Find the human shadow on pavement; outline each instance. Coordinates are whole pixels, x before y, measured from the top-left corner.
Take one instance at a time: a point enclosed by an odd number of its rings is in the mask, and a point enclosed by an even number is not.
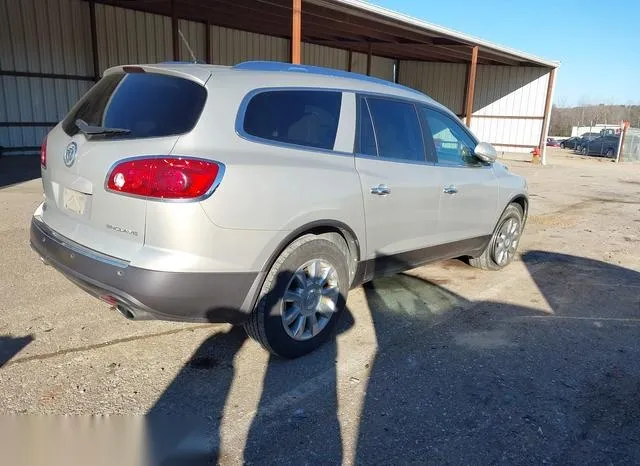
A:
[[[14,337],[6,335],[2,335],[0,338],[0,368],[13,358],[17,354],[35,339],[30,335],[22,337]]]
[[[640,463],[640,346],[637,342],[640,325],[640,273],[600,261],[541,251],[532,251],[522,256],[533,281],[555,314],[550,315],[538,309],[492,301],[471,302],[431,282],[406,274],[376,280],[364,287],[375,328],[378,349],[369,377],[359,429],[356,464],[574,464],[579,463],[636,464]],[[522,285],[517,281],[505,289],[517,291]],[[508,268],[501,272],[509,280]]]
[[[151,464],[174,465],[193,465],[216,464],[222,461],[234,463],[240,459],[247,464],[301,464],[315,460],[338,465],[342,460],[342,444],[337,416],[336,371],[337,346],[334,338],[313,353],[294,360],[286,360],[270,356],[264,373],[240,382],[252,386],[262,386],[260,399],[255,413],[247,413],[252,419],[244,452],[220,452],[220,430],[232,383],[237,376],[237,354],[248,339],[243,328],[233,326],[229,331],[215,334],[202,343],[147,414],[148,446]],[[307,427],[314,425],[322,417],[323,437],[321,443],[300,433]],[[338,324],[337,333],[343,332],[353,324],[353,319],[347,307]],[[228,426],[241,420],[224,419]],[[316,391],[316,381],[322,384],[322,390]],[[313,390],[311,400],[305,390]],[[282,275],[277,280],[288,279]]]

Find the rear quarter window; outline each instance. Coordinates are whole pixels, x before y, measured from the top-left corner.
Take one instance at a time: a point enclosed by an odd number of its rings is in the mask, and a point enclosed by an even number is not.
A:
[[[63,122],[63,128],[68,135],[72,136],[80,132],[74,123],[79,118],[91,125],[127,129],[129,133],[108,137],[111,139],[160,137],[183,134],[192,130],[200,116],[207,97],[207,90],[197,82],[174,76],[144,72],[142,73],[120,73],[110,74],[102,78],[78,103],[70,112]]]
[[[334,147],[339,121],[342,97],[341,92],[305,90],[274,90],[260,92],[250,98],[245,110],[242,126],[245,133],[254,137],[276,142],[330,150]]]

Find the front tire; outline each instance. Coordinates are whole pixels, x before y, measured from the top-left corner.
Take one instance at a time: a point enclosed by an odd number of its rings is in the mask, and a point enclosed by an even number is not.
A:
[[[614,156],[614,150],[612,148],[608,148],[605,154],[605,156],[609,158],[613,158]]]
[[[273,265],[265,280],[258,300],[245,326],[247,333],[267,350],[277,356],[290,359],[299,357],[313,351],[332,337],[339,320],[344,311],[349,285],[349,275],[347,266],[349,254],[348,248],[343,238],[337,232],[318,235],[307,234],[297,239],[285,248]]]
[[[497,224],[491,239],[482,254],[478,258],[469,258],[469,264],[477,268],[488,270],[499,270],[507,266],[512,261],[515,256],[521,235],[524,222],[524,213],[522,208],[519,204],[513,203],[506,208]]]

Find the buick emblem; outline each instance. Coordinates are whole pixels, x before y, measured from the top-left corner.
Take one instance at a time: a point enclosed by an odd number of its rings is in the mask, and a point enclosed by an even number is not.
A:
[[[75,142],[71,142],[66,148],[63,157],[64,164],[68,167],[71,167],[74,163],[76,159],[77,151],[77,145]]]

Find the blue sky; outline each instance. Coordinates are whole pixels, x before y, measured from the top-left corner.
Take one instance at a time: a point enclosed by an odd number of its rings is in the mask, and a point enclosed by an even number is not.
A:
[[[574,106],[582,103],[631,104],[640,104],[640,0],[628,0],[621,2],[591,2],[587,0],[451,0],[447,2],[433,2],[425,0],[374,0],[372,3],[433,23],[519,50],[527,52],[562,63],[558,71],[554,102],[563,106]]]

